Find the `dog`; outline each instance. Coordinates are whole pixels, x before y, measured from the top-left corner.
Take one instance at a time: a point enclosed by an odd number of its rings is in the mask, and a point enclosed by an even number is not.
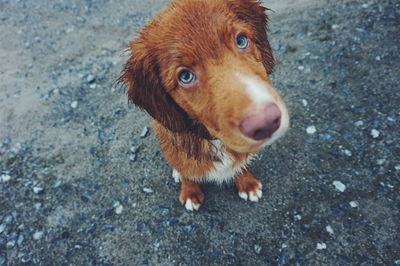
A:
[[[142,30],[139,35],[129,46],[131,53],[119,80],[127,86],[129,99],[153,118],[152,125],[166,160],[173,169],[173,176],[176,181],[181,181],[180,201],[188,211],[198,210],[205,198],[200,184],[205,181],[214,181],[218,183],[233,180],[241,198],[255,202],[262,198],[262,184],[247,168],[249,161],[264,147],[282,136],[289,127],[289,116],[285,104],[268,79],[274,67],[274,59],[267,35],[267,9],[257,0],[175,0]]]

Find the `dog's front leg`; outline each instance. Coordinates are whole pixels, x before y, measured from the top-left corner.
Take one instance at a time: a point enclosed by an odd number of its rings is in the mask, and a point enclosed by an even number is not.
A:
[[[204,194],[201,189],[200,183],[196,182],[194,182],[184,177],[181,177],[181,190],[179,199],[182,204],[184,204],[186,209],[190,211],[197,210],[198,210],[201,204],[203,203],[204,199]]]
[[[235,183],[238,190],[239,195],[242,199],[247,200],[249,199],[250,201],[257,202],[262,196],[262,185],[261,183],[250,171],[246,170],[245,172],[239,175],[235,178]]]

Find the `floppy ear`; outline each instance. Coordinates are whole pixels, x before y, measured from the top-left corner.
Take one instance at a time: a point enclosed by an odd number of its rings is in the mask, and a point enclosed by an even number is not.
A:
[[[261,59],[264,66],[268,74],[271,74],[274,66],[274,60],[271,47],[267,35],[267,26],[268,18],[265,12],[269,9],[262,6],[259,1],[255,0],[230,0],[228,3],[229,7],[232,9],[239,19],[244,21],[250,25],[251,25],[256,36],[256,45],[261,53]]]
[[[161,80],[159,63],[155,54],[151,49],[147,48],[140,38],[130,45],[132,52],[131,56],[125,66],[119,81],[128,85],[128,97],[133,103],[143,109],[156,120],[173,132],[180,132],[189,130],[191,126],[192,122],[185,111],[180,107],[176,103],[169,93],[165,89]]]

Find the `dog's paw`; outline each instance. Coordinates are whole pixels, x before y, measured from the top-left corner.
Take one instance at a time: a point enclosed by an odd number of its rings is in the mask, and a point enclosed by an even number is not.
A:
[[[182,182],[181,181],[181,176],[179,172],[175,169],[173,169],[172,176],[173,177],[175,182],[178,183]]]
[[[201,190],[199,191],[198,191],[190,193],[181,192],[179,199],[180,201],[185,207],[188,211],[197,211],[200,207],[204,200],[204,194]]]
[[[254,178],[255,179],[249,179],[250,182],[244,182],[237,186],[238,187],[238,191],[239,197],[245,200],[249,200],[253,202],[258,202],[260,198],[261,200],[262,194],[262,186],[261,182]]]

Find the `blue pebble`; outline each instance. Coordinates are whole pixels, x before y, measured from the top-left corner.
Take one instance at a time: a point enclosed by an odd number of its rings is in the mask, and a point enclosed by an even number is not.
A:
[[[97,160],[94,162],[95,166],[100,167],[104,165],[103,161],[101,160]]]
[[[129,180],[127,178],[123,177],[120,178],[121,183],[125,185],[129,184]]]
[[[286,264],[288,262],[286,257],[284,256],[279,256],[279,262],[282,264]]]
[[[6,261],[6,258],[4,256],[0,256],[0,265],[5,265]]]
[[[332,208],[331,210],[336,214],[340,216],[344,216],[345,215],[344,211],[341,210],[337,208]]]
[[[3,221],[4,221],[5,224],[11,224],[13,220],[13,217],[10,215],[6,215],[8,216],[5,216]]]
[[[333,137],[331,135],[327,134],[320,134],[319,136],[319,140],[322,141],[327,141],[331,139]]]
[[[184,230],[189,233],[191,233],[195,231],[195,227],[192,225],[186,225],[188,226],[184,226]]]
[[[400,265],[400,258],[399,260],[395,260],[394,263],[396,265]]]
[[[380,126],[381,122],[379,120],[375,120],[372,122],[372,126],[376,128]]]
[[[311,144],[315,141],[311,138],[306,138],[305,141],[306,143]]]
[[[6,242],[4,238],[0,237],[0,245],[4,245]]]
[[[349,139],[352,138],[352,134],[350,132],[346,131],[345,132],[344,131],[342,135],[345,139]]]
[[[102,144],[103,142],[104,144],[105,138],[105,132],[102,130],[98,130],[98,138]]]
[[[112,231],[112,233],[115,229],[115,227],[109,224],[104,224],[101,228],[102,231],[104,232],[108,231]]]
[[[6,138],[3,140],[3,144],[7,145],[12,143],[12,139],[10,138]]]
[[[215,251],[211,253],[210,256],[211,257],[215,259],[217,259],[221,257],[221,253],[217,251]]]
[[[94,155],[96,152],[97,151],[96,147],[92,147],[89,149],[90,153],[90,154]]]

